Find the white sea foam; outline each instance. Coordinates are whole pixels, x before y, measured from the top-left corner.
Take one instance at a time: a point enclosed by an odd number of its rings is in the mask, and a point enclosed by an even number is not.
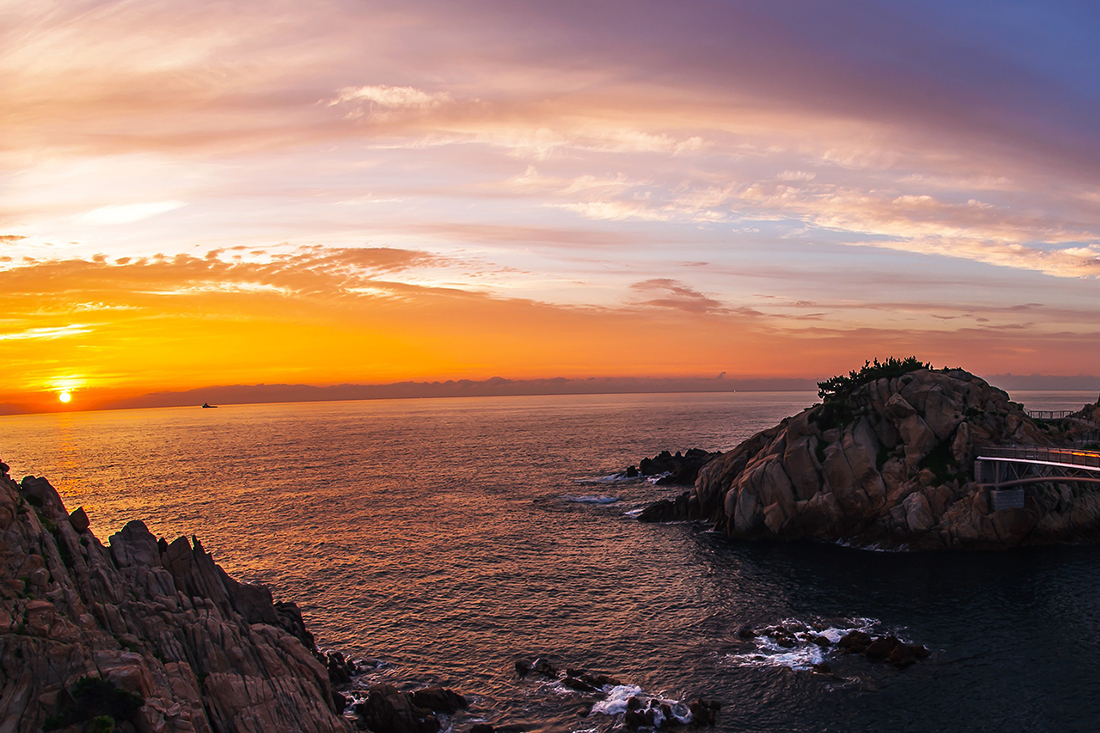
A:
[[[621,685],[613,687],[607,691],[607,698],[596,703],[592,709],[592,713],[596,713],[608,715],[616,715],[626,712],[628,700],[632,697],[642,695],[642,689],[634,685]]]
[[[622,685],[604,689],[608,697],[592,706],[591,714],[600,714],[612,716],[624,714],[627,710],[630,699],[636,697],[642,702],[641,710],[648,709],[652,703],[657,703],[653,706],[654,718],[654,728],[661,728],[667,719],[660,706],[665,705],[669,706],[671,716],[680,724],[689,724],[692,719],[692,714],[687,704],[681,701],[671,700],[645,693],[641,688],[635,685]]]
[[[785,667],[795,670],[809,670],[825,661],[833,647],[821,647],[809,640],[809,635],[824,636],[833,645],[850,632],[859,631],[870,633],[879,622],[875,619],[861,617],[844,619],[841,624],[797,634],[795,647],[782,646],[772,637],[761,633],[752,640],[756,647],[753,651],[726,655],[725,662],[740,667]],[[812,628],[812,624],[807,624],[794,619],[785,619],[776,626],[802,625]]]
[[[620,501],[619,497],[604,495],[581,495],[577,496],[567,495],[562,497],[564,501],[585,504],[610,504]]]
[[[616,473],[605,476],[597,477],[585,477],[573,479],[575,483],[584,484],[598,484],[621,483],[629,482],[634,483],[638,482],[643,477],[637,476],[631,477],[620,473]]]

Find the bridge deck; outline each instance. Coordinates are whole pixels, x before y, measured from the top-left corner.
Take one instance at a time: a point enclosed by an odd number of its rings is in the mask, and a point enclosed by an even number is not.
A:
[[[1081,469],[1100,472],[1100,452],[1069,448],[1051,448],[1031,446],[999,446],[978,448],[976,460],[983,460],[1044,465],[1066,468]]]

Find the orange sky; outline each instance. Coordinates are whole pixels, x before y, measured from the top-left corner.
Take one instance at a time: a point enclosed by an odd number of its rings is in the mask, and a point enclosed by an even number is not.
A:
[[[377,382],[458,378],[588,376],[828,376],[876,357],[909,355],[982,373],[1097,374],[1100,254],[1100,120],[1087,22],[1023,4],[1016,14],[991,17],[934,1],[879,12],[842,1],[825,13],[785,3],[618,4],[476,2],[461,12],[450,3],[317,2],[11,4],[0,60],[5,106],[0,122],[0,339],[4,352],[0,402],[38,409],[72,388],[72,410],[146,392],[223,384]]]

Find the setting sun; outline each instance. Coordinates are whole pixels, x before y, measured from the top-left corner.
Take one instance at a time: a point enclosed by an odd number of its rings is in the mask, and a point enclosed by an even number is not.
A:
[[[59,392],[58,399],[63,403],[69,403],[72,398],[71,394],[67,391]]]

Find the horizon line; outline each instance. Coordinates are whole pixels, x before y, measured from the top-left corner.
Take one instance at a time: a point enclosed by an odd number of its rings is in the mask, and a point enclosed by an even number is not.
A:
[[[482,380],[459,379],[381,383],[346,383],[327,385],[296,383],[212,385],[184,390],[150,392],[127,398],[103,399],[83,407],[80,403],[46,408],[28,403],[0,402],[0,416],[199,406],[211,403],[223,405],[280,404],[374,400],[473,397],[720,393],[753,392],[815,392],[819,386],[817,380],[806,377],[761,377],[729,378],[723,374],[716,377],[562,377],[531,379],[511,379],[497,376]],[[1003,390],[1058,390],[1087,392],[1100,389],[1100,376],[1018,375],[1009,373],[989,376],[986,381]]]

